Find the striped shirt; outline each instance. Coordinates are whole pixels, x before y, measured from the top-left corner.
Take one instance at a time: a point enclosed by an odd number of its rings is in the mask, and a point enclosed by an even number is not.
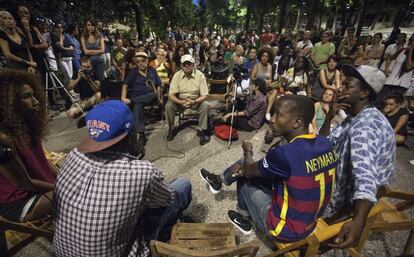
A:
[[[266,222],[270,234],[280,240],[287,241],[297,241],[302,239],[309,235],[314,229],[316,225],[316,220],[324,211],[330,200],[336,174],[336,168],[338,161],[338,157],[334,151],[333,146],[329,140],[324,137],[311,134],[307,134],[296,137],[288,144],[272,149],[263,159],[259,161],[259,169],[262,175],[273,179],[273,187],[272,202],[267,215]]]

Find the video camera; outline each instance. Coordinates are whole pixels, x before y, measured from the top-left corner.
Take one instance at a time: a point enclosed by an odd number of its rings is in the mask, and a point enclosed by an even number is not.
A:
[[[239,64],[237,65],[235,65],[233,69],[233,78],[236,80],[242,79],[245,78],[245,77],[248,72],[245,68],[241,67],[243,66]]]

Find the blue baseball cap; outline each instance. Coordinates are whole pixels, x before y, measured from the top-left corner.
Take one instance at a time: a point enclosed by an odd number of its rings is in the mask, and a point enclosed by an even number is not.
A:
[[[103,150],[115,144],[123,139],[133,127],[134,122],[134,118],[132,113],[128,106],[119,100],[109,100],[97,105],[86,114],[86,122],[89,136],[81,142],[77,148],[80,152],[87,153],[95,152]]]

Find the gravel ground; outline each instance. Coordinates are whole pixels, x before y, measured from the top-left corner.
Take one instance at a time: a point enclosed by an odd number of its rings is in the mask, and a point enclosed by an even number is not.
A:
[[[211,142],[204,146],[200,146],[196,134],[196,126],[190,124],[180,132],[172,142],[166,142],[163,138],[168,129],[159,122],[149,126],[149,139],[145,159],[150,160],[156,159],[154,163],[165,175],[168,181],[178,177],[188,178],[192,182],[193,190],[193,200],[186,213],[191,216],[198,222],[214,223],[219,222],[227,222],[226,214],[228,209],[236,209],[236,198],[235,185],[224,188],[218,195],[213,195],[201,179],[198,172],[200,168],[206,168],[211,171],[218,173],[237,160],[242,157],[241,143],[244,138],[250,140],[254,146],[254,158],[258,159],[262,157],[267,146],[262,143],[265,132],[265,127],[256,132],[248,133],[240,133],[240,139],[232,144],[231,148],[227,149],[227,143],[212,136]],[[45,147],[50,150],[68,152],[77,145],[80,140],[87,135],[85,129],[77,129],[75,121],[68,121],[64,114],[60,114],[51,121],[50,135],[45,142]],[[408,233],[404,231],[370,235],[362,256],[373,256],[377,257],[394,256],[401,254]],[[413,154],[407,148],[398,147],[397,163],[392,187],[404,190],[412,190],[414,178],[414,168],[407,161],[414,158]],[[32,256],[41,257],[52,256],[49,241],[39,238],[15,255],[21,257]],[[250,236],[245,236],[236,229],[236,235],[239,243],[255,241],[260,245],[258,256],[262,256],[272,251],[253,232]],[[345,256],[340,250],[332,251],[323,256]],[[414,211],[409,214],[414,218]],[[414,140],[411,137],[411,145]],[[161,158],[163,156],[175,156]]]

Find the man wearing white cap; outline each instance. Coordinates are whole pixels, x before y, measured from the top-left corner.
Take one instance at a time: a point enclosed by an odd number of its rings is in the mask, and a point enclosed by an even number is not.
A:
[[[191,55],[187,54],[181,57],[181,70],[175,73],[170,84],[169,97],[168,101],[165,107],[165,113],[169,128],[167,139],[169,141],[173,140],[176,134],[176,129],[174,129],[174,117],[176,112],[180,109],[186,109],[190,108],[199,111],[199,126],[202,131],[200,138],[200,144],[203,145],[210,141],[210,136],[207,130],[208,126],[208,104],[206,100],[208,93],[208,86],[205,77],[203,73],[194,68],[195,61]]]
[[[393,129],[383,114],[371,104],[383,87],[386,79],[384,73],[375,67],[364,65],[355,68],[350,65],[343,65],[342,70],[346,78],[343,83],[343,87],[338,94],[338,98],[332,106],[320,131],[321,135],[328,136],[334,145],[339,158],[339,163],[336,173],[336,188],[324,217],[333,219],[354,213],[352,221],[345,223],[335,241],[331,246],[341,248],[351,247],[357,244],[361,235],[367,216],[371,208],[377,201],[376,194],[379,187],[390,183],[394,171],[396,148]],[[336,112],[341,109],[345,110],[349,115],[341,124],[330,133],[330,123]]]

